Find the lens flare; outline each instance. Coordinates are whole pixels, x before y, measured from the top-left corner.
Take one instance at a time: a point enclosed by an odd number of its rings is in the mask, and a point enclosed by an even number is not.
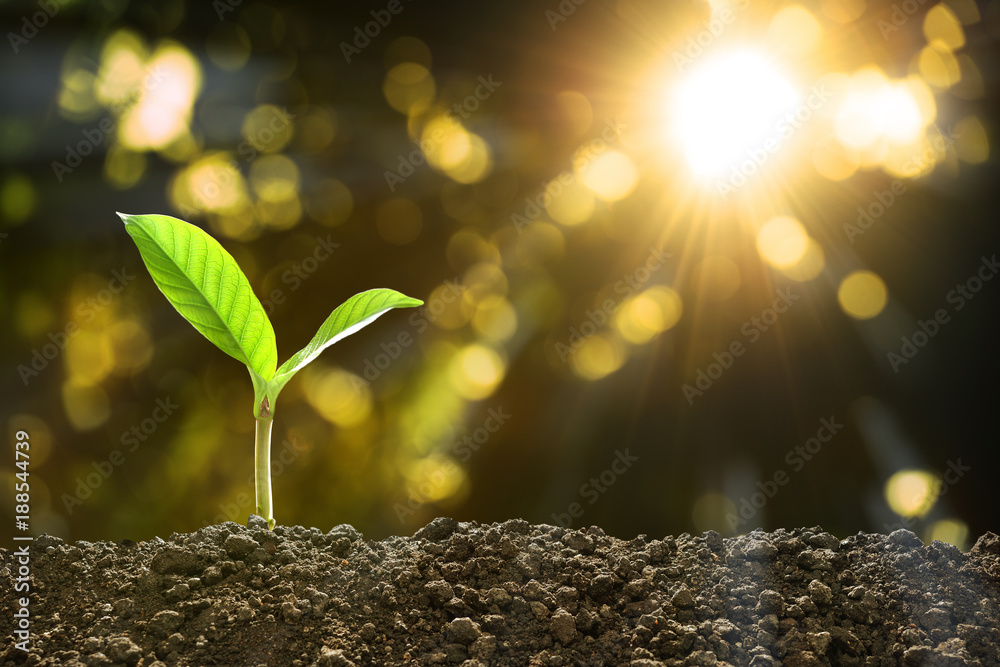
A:
[[[715,175],[737,162],[751,149],[764,143],[770,136],[778,120],[793,109],[799,100],[796,92],[776,67],[764,55],[746,51],[728,53],[706,62],[695,70],[673,91],[670,130],[673,139],[679,143],[691,168],[699,175]]]

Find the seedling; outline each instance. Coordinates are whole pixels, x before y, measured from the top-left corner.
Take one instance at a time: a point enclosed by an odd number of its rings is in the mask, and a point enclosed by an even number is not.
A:
[[[329,346],[369,324],[389,309],[420,306],[423,302],[390,289],[373,289],[355,295],[334,310],[307,345],[278,368],[275,334],[263,306],[254,294],[248,280],[232,256],[211,236],[196,226],[172,217],[161,215],[128,215],[119,213],[156,285],[178,312],[210,341],[223,351],[248,366],[255,393],[253,413],[256,421],[255,450],[255,488],[257,513],[266,519],[269,527],[274,528],[270,472],[270,440],[276,400],[281,390],[291,378]]]

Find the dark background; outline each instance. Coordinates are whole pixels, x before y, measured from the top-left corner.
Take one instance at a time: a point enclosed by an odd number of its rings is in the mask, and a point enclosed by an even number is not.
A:
[[[171,214],[207,228],[238,259],[261,298],[280,288],[287,299],[272,313],[281,362],[303,345],[334,306],[364,288],[390,287],[434,304],[446,280],[464,286],[463,306],[450,305],[441,316],[397,310],[332,348],[287,387],[276,409],[274,458],[290,438],[302,447],[274,473],[276,520],[321,528],[349,522],[371,538],[410,533],[437,515],[489,523],[515,517],[553,524],[576,502],[584,512],[572,525],[598,525],[618,537],[819,525],[839,536],[906,525],[925,539],[947,537],[965,547],[997,523],[995,492],[998,281],[989,282],[957,313],[945,296],[999,249],[995,208],[998,2],[978,4],[983,20],[967,26],[964,52],[980,67],[983,95],[936,94],[939,128],[978,116],[992,145],[988,161],[971,165],[950,153],[931,174],[906,183],[907,191],[852,245],[842,231],[895,177],[876,168],[834,183],[815,173],[808,160],[761,178],[756,199],[729,204],[692,185],[681,154],[651,147],[639,100],[658,94],[652,73],[708,19],[702,4],[586,1],[551,29],[552,3],[449,3],[402,0],[403,9],[347,64],[341,47],[386,4],[67,2],[24,44],[3,44],[0,109],[0,401],[5,443],[3,530],[13,523],[13,441],[18,428],[31,433],[31,530],[76,539],[145,539],[229,518],[245,523],[252,499],[252,390],[246,371],[195,332],[157,291],[115,212]],[[149,52],[174,42],[199,66],[202,80],[190,111],[187,147],[131,148],[117,133],[120,110],[96,98],[84,72],[98,73],[107,41],[127,28]],[[491,170],[465,184],[425,164],[391,192],[383,174],[398,167],[426,114],[402,114],[387,105],[382,85],[401,36],[423,41],[442,110],[464,100],[485,76],[501,83],[462,124],[490,145]],[[615,116],[628,125],[622,141],[640,173],[634,192],[569,227],[543,216],[520,231],[510,221]],[[589,366],[562,363],[556,350],[621,280],[644,263],[652,246],[672,254],[645,285],[676,289],[684,306],[680,322],[641,345],[621,340],[614,323],[601,327]],[[846,73],[872,63],[899,77],[922,46],[921,11],[887,41],[878,30],[890,8],[873,4],[852,24],[836,24],[808,4],[825,28],[824,55],[801,66]],[[796,282],[761,262],[754,227],[773,214],[795,215],[824,250],[826,268],[813,280]],[[191,166],[232,161],[238,165],[242,209],[226,214],[183,204],[171,185]],[[801,298],[691,405],[681,390],[734,341],[748,342],[740,327],[788,287]],[[904,469],[944,475],[951,461],[967,468],[922,517],[902,519],[886,503],[886,480]],[[842,277],[862,267],[886,283],[890,301],[880,316],[853,320],[837,304]],[[291,114],[290,137],[247,156],[244,118],[265,103]],[[101,483],[81,489],[121,443],[166,397],[180,406]],[[268,204],[245,181],[277,154],[298,167],[291,196]],[[885,356],[940,307],[953,315],[914,359],[894,373]],[[696,275],[706,255],[726,255],[739,270],[739,287],[719,301]],[[756,3],[717,41],[760,39],[779,3]],[[117,128],[60,181],[51,166],[109,117]],[[498,359],[502,372],[492,388],[462,390],[462,360]],[[825,417],[844,426],[800,471],[785,456],[815,435]],[[500,311],[517,313],[517,330],[501,336],[468,321],[488,296]],[[85,325],[36,377],[19,371],[73,320]],[[405,331],[415,340],[361,392],[352,381]],[[296,288],[281,276],[312,254],[317,236],[341,245]],[[733,527],[725,520],[781,469],[789,480],[745,521]],[[492,409],[511,415],[465,462],[452,445],[483,426]],[[81,309],[123,268],[135,278],[84,324]],[[638,459],[603,491],[580,487],[610,467],[622,451]],[[19,32],[38,4],[0,4],[4,33]],[[556,96],[571,89],[588,99],[591,122],[575,123]],[[406,206],[420,210],[419,234],[389,242]],[[245,46],[245,64],[223,68],[210,57],[209,46],[222,40],[235,60]],[[604,353],[626,357],[612,373]],[[331,197],[345,215],[323,213]]]

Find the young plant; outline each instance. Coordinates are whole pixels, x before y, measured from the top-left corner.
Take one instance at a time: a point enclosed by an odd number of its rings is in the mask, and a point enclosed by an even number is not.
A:
[[[372,289],[353,296],[333,311],[307,345],[278,368],[275,334],[262,305],[253,292],[248,280],[232,256],[213,238],[198,227],[172,217],[161,215],[128,215],[119,213],[156,285],[178,312],[210,341],[223,351],[248,366],[255,393],[253,413],[256,423],[255,460],[255,485],[257,513],[266,519],[269,527],[274,528],[270,472],[270,438],[276,400],[281,390],[291,378],[329,346],[369,324],[389,309],[420,306],[423,302],[390,289]]]

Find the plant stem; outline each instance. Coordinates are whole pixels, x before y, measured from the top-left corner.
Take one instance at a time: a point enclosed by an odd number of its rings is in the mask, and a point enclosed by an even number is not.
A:
[[[272,418],[261,417],[256,419],[255,446],[255,486],[257,514],[261,516],[267,521],[269,529],[273,530],[275,523],[273,516],[270,469],[270,447]]]

